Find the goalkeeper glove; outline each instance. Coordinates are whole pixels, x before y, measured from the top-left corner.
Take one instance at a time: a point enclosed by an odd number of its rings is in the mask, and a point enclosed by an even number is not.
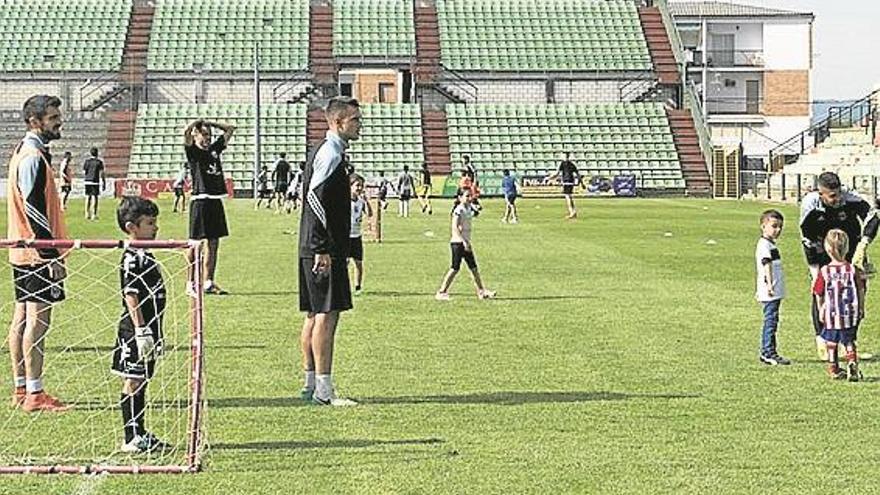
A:
[[[869,239],[863,237],[858,244],[855,250],[852,260],[852,264],[860,270],[865,271],[866,251],[867,247],[869,243]]]
[[[153,359],[152,355],[155,347],[155,342],[152,335],[152,331],[150,327],[137,327],[135,330],[135,341],[140,359],[145,362]]]

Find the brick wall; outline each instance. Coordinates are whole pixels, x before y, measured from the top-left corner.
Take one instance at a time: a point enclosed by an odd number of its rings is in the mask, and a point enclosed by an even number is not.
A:
[[[767,116],[775,116],[784,117],[809,115],[809,102],[810,98],[809,87],[809,71],[791,70],[789,71],[769,71],[764,73],[763,98],[763,104],[762,113]]]

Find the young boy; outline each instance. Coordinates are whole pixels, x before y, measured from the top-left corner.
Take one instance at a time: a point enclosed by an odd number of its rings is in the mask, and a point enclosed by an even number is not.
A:
[[[188,163],[184,163],[173,183],[173,187],[175,195],[173,210],[175,213],[179,211],[185,214],[186,210],[186,200],[184,188],[188,170]]]
[[[285,205],[287,214],[291,214],[292,210],[297,209],[300,196],[303,170],[305,166],[305,162],[300,162],[298,170],[293,171],[291,174],[291,179],[287,191]]]
[[[431,197],[432,179],[428,164],[427,162],[423,162],[421,172],[422,173],[420,191],[418,197],[421,204],[421,212],[430,215],[434,214],[431,202]]]
[[[372,217],[372,211],[369,203],[364,196],[364,178],[357,174],[350,175],[351,195],[351,218],[350,241],[350,253],[349,258],[354,261],[355,271],[355,295],[362,294],[363,272],[363,253],[362,232],[361,225],[364,214],[368,217]]]
[[[66,210],[70,193],[72,189],[73,174],[72,165],[72,153],[66,150],[60,165],[60,173],[62,181],[62,191],[63,195],[62,202],[62,209]]]
[[[471,242],[471,225],[472,219],[477,213],[472,204],[471,190],[464,188],[458,191],[458,203],[452,212],[451,233],[450,245],[452,254],[452,262],[451,269],[447,272],[435,297],[439,301],[446,301],[451,300],[448,291],[460,268],[462,259],[466,262],[472,274],[477,293],[478,299],[490,299],[495,297],[496,293],[485,288],[478,270]]]
[[[516,224],[518,222],[516,206],[515,204],[517,197],[517,187],[515,177],[511,175],[509,169],[503,170],[502,189],[505,198],[506,206],[505,213],[502,219],[502,223]]]
[[[413,194],[414,186],[414,180],[409,171],[409,165],[404,165],[403,170],[398,177],[396,190],[398,191],[399,207],[399,217],[405,218],[409,218],[409,204]]]
[[[757,282],[756,299],[762,304],[764,319],[759,359],[762,363],[773,366],[778,365],[788,365],[792,362],[778,354],[776,334],[778,329],[779,311],[782,300],[785,296],[785,286],[780,255],[776,243],[781,233],[784,221],[783,216],[779,211],[771,209],[763,212],[760,218],[762,236],[758,241],[755,253],[757,273]]]
[[[152,254],[144,249],[127,247],[123,253],[120,265],[120,278],[124,309],[118,328],[117,341],[113,355],[112,372],[122,377],[123,385],[120,403],[123,421],[125,439],[121,449],[125,453],[145,453],[169,447],[145,429],[146,387],[154,372],[157,358],[163,353],[162,321],[166,303],[166,291],[160,266]],[[154,240],[158,231],[157,220],[159,209],[153,201],[131,196],[123,198],[117,210],[118,225],[131,241]]]
[[[260,207],[263,199],[268,199],[267,208],[271,207],[271,195],[268,184],[269,177],[268,172],[268,167],[264,165],[261,170],[256,179],[258,184],[258,196],[254,208],[256,211]]]
[[[813,290],[819,310],[819,319],[823,326],[821,336],[827,343],[828,374],[833,380],[846,378],[850,381],[859,381],[862,377],[858,364],[856,345],[858,327],[865,314],[865,282],[864,273],[846,260],[849,247],[849,236],[841,229],[832,229],[827,234],[824,241],[824,249],[831,259],[831,263],[821,268],[813,286]],[[838,366],[838,342],[846,349],[847,366],[845,371]]]
[[[389,188],[392,187],[391,183],[388,179],[384,177],[384,172],[379,170],[378,195],[378,200],[379,208],[384,211],[387,209],[387,196]]]

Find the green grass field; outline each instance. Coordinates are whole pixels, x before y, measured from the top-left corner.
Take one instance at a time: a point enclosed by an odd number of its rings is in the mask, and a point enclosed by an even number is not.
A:
[[[797,231],[796,207],[782,207],[788,221],[780,243],[790,295],[782,306],[781,352],[795,361],[791,367],[767,368],[757,362],[761,315],[754,297],[754,250],[762,204],[689,200],[601,200],[580,201],[580,220],[565,222],[562,200],[523,200],[520,225],[500,225],[502,202],[492,199],[474,225],[476,254],[488,286],[498,291],[497,301],[478,301],[465,271],[455,283],[450,303],[435,302],[432,296],[449,264],[447,201],[432,217],[386,218],[386,243],[366,246],[366,292],[342,318],[337,344],[335,379],[342,394],[361,401],[360,408],[336,409],[306,406],[295,399],[300,385],[297,296],[295,218],[254,211],[249,201],[227,203],[232,236],[222,244],[218,281],[233,294],[207,301],[208,449],[204,473],[172,476],[11,476],[0,478],[0,493],[190,494],[303,493],[784,493],[873,492],[880,447],[877,407],[879,369],[867,360],[863,384],[830,382],[816,358],[808,311],[808,283]],[[81,201],[74,204],[69,219],[72,235],[83,238],[119,236],[105,200],[100,223],[83,222]],[[185,238],[185,220],[163,202],[160,238]],[[872,308],[878,297],[871,291],[860,343],[865,352],[880,351]],[[50,381],[65,370],[47,369]],[[0,431],[0,443],[9,441],[10,431]],[[63,346],[61,334],[49,346]]]

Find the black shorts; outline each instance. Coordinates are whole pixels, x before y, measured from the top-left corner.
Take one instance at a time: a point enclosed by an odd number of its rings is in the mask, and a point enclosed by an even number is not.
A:
[[[49,263],[44,263],[39,265],[29,266],[12,266],[15,296],[16,302],[35,302],[51,304],[63,301],[65,297],[63,280],[57,281],[52,280],[49,275]]]
[[[505,196],[507,202],[511,204],[515,204],[517,197],[517,195],[515,194],[510,194]]]
[[[313,273],[314,258],[300,258],[299,277],[299,288],[300,310],[309,313],[328,313],[332,311],[344,311],[352,308],[352,302],[351,291],[346,260],[341,258],[332,258],[330,273],[318,274]]]
[[[221,199],[198,199],[192,201],[190,212],[189,238],[194,240],[207,239],[218,239],[229,235],[223,204]]]
[[[127,325],[121,324],[118,329],[116,342],[112,358],[111,369],[114,373],[126,378],[149,379],[153,376],[156,362],[154,358],[145,362],[140,358],[135,340],[134,329]],[[153,355],[161,355],[163,342],[161,331],[157,328],[153,328],[153,336],[156,347]]]
[[[181,186],[180,188],[174,188],[175,197],[182,197],[184,194],[184,190]]]
[[[411,191],[405,190],[400,192],[399,196],[399,200],[402,201],[408,201],[412,198],[412,194]]]
[[[363,246],[362,237],[351,237],[350,240],[350,248],[349,257],[358,261],[363,261]]]
[[[570,184],[565,184],[567,185],[563,185],[563,194],[566,195],[572,195],[574,190],[574,185]]]
[[[381,201],[385,201],[387,196],[387,191],[380,190],[378,193],[378,199]]]
[[[287,193],[286,195],[286,199],[289,201],[297,201],[299,194],[294,192],[295,193]]]
[[[61,189],[63,193],[67,193],[71,192],[71,186],[69,185],[63,185],[61,188]]]
[[[258,198],[263,199],[271,197],[271,191],[268,189],[260,189],[258,192]]]
[[[286,193],[287,190],[289,186],[286,182],[280,182],[275,185],[274,191],[278,193]]]
[[[99,185],[93,184],[89,184],[85,185],[85,194],[88,196],[99,196],[100,192]]]
[[[473,251],[465,251],[463,243],[450,243],[452,255],[452,261],[451,268],[457,271],[460,269],[462,260],[464,260],[471,271],[477,270],[477,265]]]

